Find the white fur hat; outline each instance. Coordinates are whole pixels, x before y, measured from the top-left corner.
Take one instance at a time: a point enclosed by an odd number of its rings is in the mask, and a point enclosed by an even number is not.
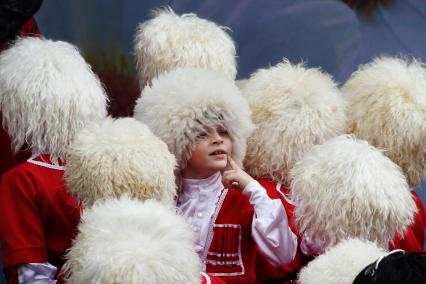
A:
[[[348,240],[344,240],[310,262],[306,267],[301,270],[298,277],[301,284],[351,284],[359,272],[365,267],[386,253],[383,249],[378,247],[375,243],[358,239],[350,239]]]
[[[317,244],[323,243],[327,248],[346,238],[360,238],[373,241],[386,248],[397,232],[402,235],[408,225],[412,223],[416,207],[415,203],[410,194],[406,180],[400,168],[381,152],[363,140],[357,140],[349,135],[344,135],[332,139],[320,145],[316,145],[299,160],[291,171],[292,181],[292,197],[296,203],[295,216],[298,228]]]
[[[205,126],[223,125],[228,131],[233,141],[233,150],[232,157],[240,166],[246,150],[246,140],[253,128],[250,118],[250,110],[246,100],[242,97],[238,88],[232,80],[219,73],[213,71],[193,68],[180,68],[161,75],[153,81],[152,86],[148,86],[143,90],[142,95],[137,101],[135,109],[135,118],[147,124],[156,135],[166,142],[170,150],[176,157],[180,169],[184,168],[187,160],[191,157],[194,141],[198,133],[204,130]]]
[[[305,68],[302,64],[292,65],[289,61],[285,60],[275,66],[268,69],[261,69],[255,72],[245,84],[242,92],[248,98],[252,113],[252,119],[257,127],[248,141],[247,152],[244,164],[248,172],[256,178],[264,177],[289,182],[289,170],[299,158],[315,144],[319,144],[331,138],[345,133],[346,118],[345,113],[345,101],[332,77],[319,69],[315,68]]]
[[[214,70],[222,73],[232,79],[236,78],[236,50],[234,42],[226,32],[224,28],[217,25],[213,22],[200,18],[193,14],[176,15],[171,8],[167,8],[158,10],[154,12],[154,18],[140,24],[138,27],[134,37],[134,51],[136,60],[139,84],[141,89],[153,79],[162,73],[178,67],[194,67]]]
[[[358,137],[366,140],[375,146],[387,149],[386,155],[401,167],[411,187],[417,187],[426,176],[426,76],[425,67],[422,63],[415,60],[410,61],[398,58],[381,57],[376,59],[372,62],[359,68],[344,85],[343,90],[349,100],[348,111],[349,131],[353,133]]]
[[[114,120],[109,118],[100,125],[94,125],[78,133],[77,137],[71,147],[67,162],[65,173],[69,191],[75,195],[87,205],[92,205],[95,201],[119,196],[125,194],[142,201],[152,198],[169,203],[173,202],[176,192],[174,169],[176,165],[174,156],[168,150],[167,145],[153,134],[148,127],[132,118],[125,118]]]
[[[150,284],[157,283],[199,283],[200,275],[199,259],[193,247],[193,232],[182,216],[177,216],[172,208],[167,207],[153,200],[143,202],[132,200],[123,195],[119,200],[113,199],[103,202],[96,202],[93,207],[84,211],[79,228],[79,233],[66,256],[67,260],[64,266],[64,270],[71,284],[94,283],[116,284],[121,283],[131,284],[142,283]]]
[[[53,161],[65,158],[67,150],[77,131],[89,123],[99,122],[105,118],[107,98],[99,80],[74,46],[65,42],[28,37],[17,40],[11,47],[0,54],[0,108],[7,131],[11,139],[13,148],[16,152],[25,144],[29,146],[34,154],[49,153]]]

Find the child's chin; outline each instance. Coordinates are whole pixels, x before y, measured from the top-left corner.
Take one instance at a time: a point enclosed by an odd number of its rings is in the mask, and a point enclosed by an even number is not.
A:
[[[225,163],[222,165],[219,164],[214,166],[214,169],[218,171],[224,171],[226,168],[226,163]]]

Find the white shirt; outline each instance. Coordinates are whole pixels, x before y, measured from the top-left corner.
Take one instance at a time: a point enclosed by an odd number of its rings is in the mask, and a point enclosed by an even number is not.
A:
[[[279,199],[273,200],[269,198],[265,190],[257,181],[253,181],[244,188],[243,193],[249,197],[249,201],[253,206],[255,211],[252,224],[252,236],[261,252],[270,263],[276,266],[282,266],[292,261],[296,253],[297,245],[297,238],[288,226],[288,219],[283,205]],[[195,247],[201,259],[207,237],[211,218],[214,213],[219,193],[224,188],[220,172],[217,173],[205,179],[182,179],[182,191],[179,197],[177,206],[181,214],[186,217],[196,236],[195,243]]]

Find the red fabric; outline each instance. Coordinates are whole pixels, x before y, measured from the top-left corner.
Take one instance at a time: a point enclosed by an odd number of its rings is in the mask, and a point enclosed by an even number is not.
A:
[[[225,282],[220,278],[212,275],[206,274],[201,274],[201,284],[225,284]]]
[[[0,180],[3,173],[20,164],[26,161],[31,155],[31,151],[27,150],[21,151],[14,155],[11,146],[11,142],[9,137],[7,133],[1,125],[2,121],[2,116],[0,111],[0,169]]]
[[[77,227],[80,217],[80,208],[77,200],[71,197],[66,190],[63,178],[63,170],[54,169],[26,162],[3,174],[0,186],[0,215],[3,219],[0,223],[0,240],[2,244],[3,260],[5,268],[13,270],[18,265],[33,262],[48,262],[60,269],[64,261],[63,257],[66,251],[71,245],[71,241],[77,232]],[[43,155],[35,160],[50,163],[49,156]]]
[[[28,35],[40,37],[41,36],[41,32],[39,28],[34,19],[35,18],[32,18],[26,22],[21,28],[19,31],[19,35],[22,36],[28,36]]]
[[[426,223],[426,211],[420,198],[416,192],[412,191],[412,195],[417,207],[418,211],[414,217],[414,223],[408,227],[403,237],[396,235],[393,241],[389,246],[389,250],[398,249],[402,249],[408,252],[417,252],[424,251],[424,231]]]
[[[265,281],[273,281],[273,283],[290,283],[290,281],[296,279],[298,273],[302,266],[304,266],[311,258],[303,254],[300,248],[301,237],[299,235],[294,222],[294,205],[289,203],[282,195],[283,194],[289,198],[290,192],[283,184],[281,187],[281,194],[276,189],[277,183],[267,179],[259,179],[258,182],[266,189],[268,196],[272,199],[280,199],[286,211],[289,222],[289,226],[298,239],[298,248],[294,260],[290,263],[281,267],[276,267],[267,262],[261,254],[258,254],[257,258],[255,272],[256,270],[257,283],[265,283]]]
[[[213,226],[213,236],[206,259],[206,272],[219,277],[227,283],[255,283],[255,275],[254,268],[256,253],[256,248],[255,243],[251,236],[251,225],[255,208],[249,202],[248,197],[239,192],[232,190],[224,190],[222,194],[226,194],[223,200],[223,202]],[[239,257],[241,251],[242,262],[242,266]]]
[[[426,210],[422,202],[422,201],[418,195],[415,191],[412,191],[412,195],[417,207],[418,212],[417,212],[415,216],[415,220],[413,226],[413,231],[419,243],[423,248],[424,251],[425,232],[426,222]]]

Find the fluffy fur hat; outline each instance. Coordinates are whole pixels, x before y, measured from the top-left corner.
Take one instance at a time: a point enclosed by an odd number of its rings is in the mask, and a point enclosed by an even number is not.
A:
[[[134,37],[134,50],[140,87],[142,89],[146,84],[150,84],[151,80],[164,72],[180,67],[194,67],[214,70],[222,73],[232,79],[236,78],[236,50],[234,42],[225,30],[226,28],[218,26],[213,22],[200,18],[193,14],[176,15],[171,8],[167,8],[158,10],[154,12],[154,18],[140,24],[138,27]]]
[[[409,191],[407,182],[399,167],[374,147],[370,146],[366,141],[358,140],[348,135],[344,135],[332,139],[320,145],[316,145],[297,162],[291,171],[292,181],[291,185],[293,198],[297,205],[295,211],[296,223],[301,233],[305,233],[316,244],[324,243],[326,248],[334,245],[343,239],[352,237],[373,241],[386,248],[397,232],[402,235],[407,226],[412,223],[416,207]]]
[[[166,142],[170,150],[176,157],[180,170],[186,166],[186,162],[191,156],[195,138],[199,132],[204,131],[205,126],[221,125],[228,130],[233,142],[233,150],[232,157],[240,166],[246,150],[246,140],[253,128],[250,118],[250,109],[245,99],[241,96],[238,88],[232,80],[219,73],[213,71],[193,68],[180,68],[161,75],[153,81],[152,86],[148,86],[143,90],[142,95],[138,100],[135,109],[135,118],[147,124],[156,135]]]
[[[256,129],[248,140],[247,153],[244,164],[248,172],[256,178],[264,177],[289,182],[289,170],[299,158],[315,144],[319,144],[331,138],[345,133],[345,102],[331,76],[316,68],[305,68],[302,64],[292,65],[289,61],[285,60],[273,67],[256,71],[244,85],[243,94],[247,96],[252,112],[252,119],[256,126]]]
[[[199,259],[193,247],[193,236],[192,231],[184,219],[171,209],[151,199],[142,203],[124,196],[118,200],[114,199],[103,202],[98,202],[92,207],[84,211],[79,228],[79,233],[66,257],[67,261],[64,266],[64,272],[68,275],[70,284],[91,283],[103,283],[108,284],[127,283],[131,284],[142,283],[150,284],[157,283],[199,283]]]
[[[365,266],[385,254],[384,250],[380,248],[374,243],[357,239],[349,239],[341,242],[323,254],[319,256],[309,263],[306,267],[302,269],[299,275],[300,284],[352,284],[352,282],[356,276]]]
[[[174,156],[168,150],[167,145],[153,134],[148,127],[132,118],[125,118],[114,120],[109,118],[100,125],[94,125],[80,132],[71,147],[67,162],[65,173],[69,191],[74,194],[87,205],[91,205],[96,201],[126,194],[141,201],[152,198],[171,203],[176,193],[174,170],[176,164]]]
[[[344,85],[343,90],[348,97],[349,101],[348,109],[349,131],[353,133],[358,137],[366,140],[375,146],[387,149],[386,155],[401,167],[406,176],[411,187],[417,187],[426,176],[426,73],[423,64],[415,60],[411,61],[399,58],[382,57],[376,59],[372,62],[359,68]]]
[[[34,154],[49,153],[53,161],[59,158],[64,159],[68,148],[74,137],[76,132],[91,122],[99,122],[106,117],[106,96],[100,82],[81,56],[75,47],[65,42],[28,37],[17,40],[11,47],[0,54],[0,108],[5,126],[11,139],[13,148],[16,152],[25,144],[29,146]]]

